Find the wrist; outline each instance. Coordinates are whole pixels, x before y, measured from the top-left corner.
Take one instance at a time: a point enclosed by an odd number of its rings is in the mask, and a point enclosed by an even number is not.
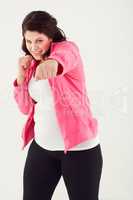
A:
[[[19,85],[23,83],[25,78],[23,75],[19,74],[18,73],[17,80],[17,84]]]

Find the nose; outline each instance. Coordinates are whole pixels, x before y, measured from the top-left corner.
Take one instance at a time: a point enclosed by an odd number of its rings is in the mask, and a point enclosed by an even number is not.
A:
[[[38,50],[38,46],[36,44],[32,44],[34,45],[31,45],[31,51],[37,51]]]

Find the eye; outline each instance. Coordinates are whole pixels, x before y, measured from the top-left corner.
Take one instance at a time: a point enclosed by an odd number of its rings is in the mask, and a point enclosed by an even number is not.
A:
[[[38,42],[42,42],[44,40],[39,39]]]
[[[31,43],[31,41],[30,40],[26,40],[26,43]]]

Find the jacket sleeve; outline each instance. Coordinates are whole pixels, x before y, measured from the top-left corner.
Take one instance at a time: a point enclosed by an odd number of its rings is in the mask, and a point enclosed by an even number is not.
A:
[[[49,57],[47,58],[50,59],[55,59],[59,64],[58,69],[58,71],[57,76],[58,74],[62,76],[66,73],[72,70],[76,67],[77,67],[80,59],[79,50],[77,46],[74,42],[68,41],[64,41],[62,42],[61,42],[54,44],[51,50],[51,53]]]
[[[17,79],[15,79],[13,83],[13,92],[14,98],[17,104],[19,109],[22,113],[26,115],[30,113],[29,112],[30,110],[33,105],[33,101],[29,94],[28,90],[28,86],[25,81],[20,85],[17,84]]]

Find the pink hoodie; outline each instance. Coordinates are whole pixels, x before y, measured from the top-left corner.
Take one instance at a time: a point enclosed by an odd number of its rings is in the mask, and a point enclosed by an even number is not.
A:
[[[87,93],[85,83],[85,79],[83,65],[79,51],[79,49],[75,43],[71,41],[63,41],[61,42],[53,42],[51,45],[50,54],[48,59],[54,59],[58,61],[59,65],[58,69],[62,69],[61,73],[57,73],[57,76],[48,79],[49,83],[51,87],[55,103],[55,110],[57,118],[61,132],[64,142],[64,147],[65,147],[64,151],[65,155],[69,149],[80,143],[93,138],[97,135],[97,128],[98,124],[96,119],[92,115],[90,108],[90,102]],[[28,82],[30,79],[37,66],[37,62],[33,60],[27,71],[25,81],[21,85],[17,85],[17,80],[15,79],[13,83],[14,87],[14,97],[16,101],[20,111],[24,114],[28,115],[28,118],[23,128],[22,133],[23,144],[22,149],[27,145],[32,138],[34,138],[35,133],[34,132],[34,118],[33,120],[34,112],[34,106],[36,102],[30,97],[28,90]]]

